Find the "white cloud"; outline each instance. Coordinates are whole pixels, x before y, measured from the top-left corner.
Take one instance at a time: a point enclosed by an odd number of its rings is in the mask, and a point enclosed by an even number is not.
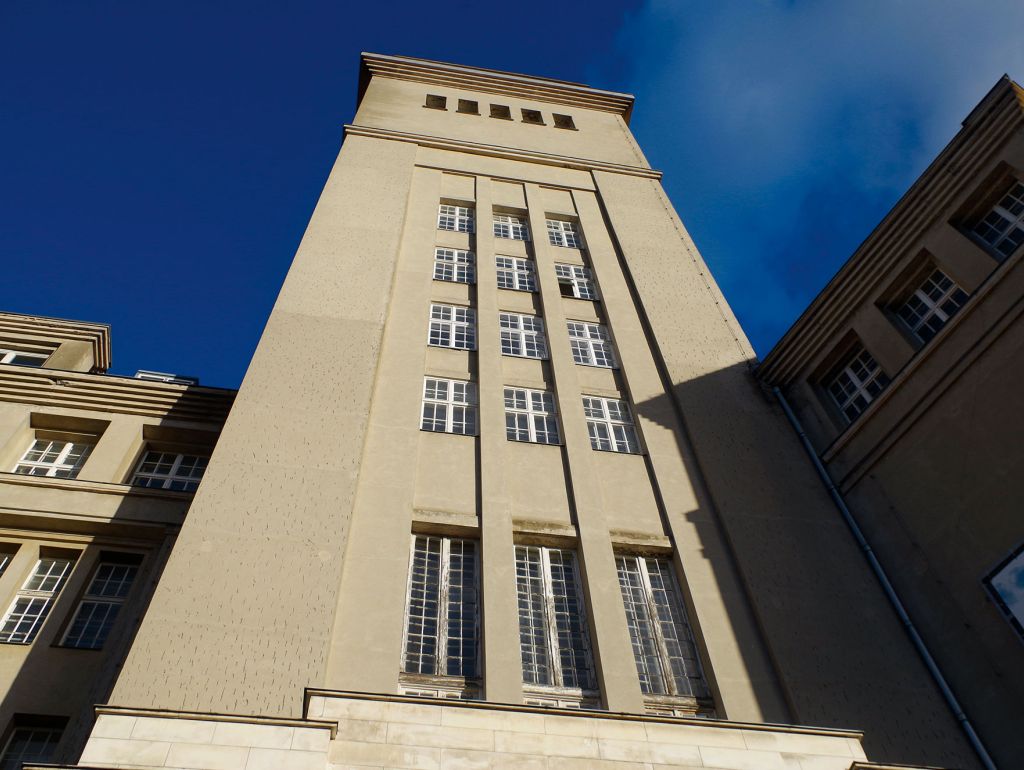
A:
[[[667,170],[666,184],[685,222],[692,228],[716,275],[762,354],[884,213],[957,130],[962,119],[1005,71],[1024,78],[1024,46],[1020,41],[1024,3],[999,0],[984,3],[943,1],[741,2],[702,3],[667,0],[651,0],[625,21],[618,39],[622,55],[633,62],[629,80],[639,100],[633,126],[654,164]],[[827,242],[827,222],[807,223],[806,217],[827,218],[830,210],[818,210],[813,199],[823,189],[836,194],[831,207],[861,206],[838,214],[843,221],[833,246]]]

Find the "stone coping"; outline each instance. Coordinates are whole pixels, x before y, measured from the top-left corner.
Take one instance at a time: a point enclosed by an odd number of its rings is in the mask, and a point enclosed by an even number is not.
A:
[[[93,709],[96,716],[104,715],[174,719],[183,719],[216,722],[222,722],[267,725],[282,727],[305,728],[329,730],[331,739],[336,737],[338,724],[334,721],[299,718],[289,718],[253,715],[228,714],[211,712],[191,712],[167,709],[126,707],[107,705],[98,705]],[[80,770],[92,770],[87,767]]]
[[[367,701],[390,702],[507,712],[526,713],[649,723],[688,725],[713,728],[814,735],[862,740],[865,733],[856,730],[766,723],[752,723],[727,720],[650,714],[639,714],[598,710],[551,708],[470,700],[442,699],[418,696],[330,690],[317,688],[306,688],[304,693],[303,712],[308,713],[310,699],[314,697],[355,699]],[[863,764],[864,769],[883,770],[894,766]]]

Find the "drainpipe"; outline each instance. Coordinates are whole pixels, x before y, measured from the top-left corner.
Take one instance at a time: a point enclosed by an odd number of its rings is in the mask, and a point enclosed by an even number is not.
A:
[[[888,577],[847,505],[840,491],[833,482],[827,470],[820,460],[802,426],[780,389],[777,385],[772,390],[790,423],[797,434],[823,482],[858,544],[923,661],[986,770],[999,770],[996,766],[920,635]]]

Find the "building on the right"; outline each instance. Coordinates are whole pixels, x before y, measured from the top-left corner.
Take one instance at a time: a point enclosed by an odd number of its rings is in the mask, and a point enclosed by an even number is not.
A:
[[[760,364],[757,375],[779,398],[837,501],[864,539],[862,546],[885,574],[911,625],[1000,767],[1024,767],[1024,475],[1024,115],[1024,90],[1005,75],[964,121],[960,131],[830,281]]]

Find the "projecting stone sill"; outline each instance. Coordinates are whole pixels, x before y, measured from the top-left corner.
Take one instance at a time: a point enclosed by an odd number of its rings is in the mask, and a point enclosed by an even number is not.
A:
[[[294,720],[102,707],[77,770],[128,768],[192,770],[344,770],[369,767],[426,770],[492,768],[552,770],[796,770],[911,770],[867,762],[859,732],[690,718],[554,709],[391,695],[306,690],[304,719]]]

